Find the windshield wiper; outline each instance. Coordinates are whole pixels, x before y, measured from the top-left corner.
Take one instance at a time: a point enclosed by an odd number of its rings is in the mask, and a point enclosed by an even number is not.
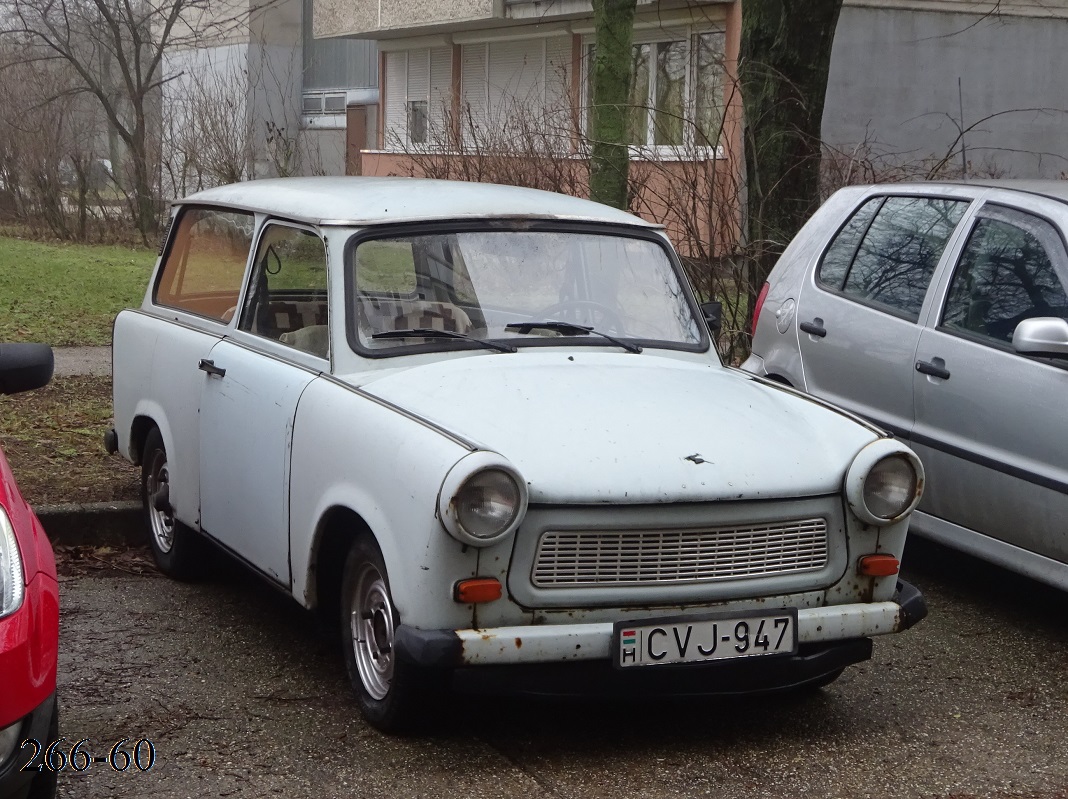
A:
[[[638,345],[627,342],[588,326],[553,320],[535,322],[531,321],[507,324],[504,329],[522,334],[528,334],[536,329],[550,330],[565,335],[597,335],[622,348],[628,352],[637,354],[642,352],[642,348]]]
[[[371,339],[417,338],[448,338],[469,341],[486,348],[501,352],[516,353],[517,349],[513,346],[505,345],[456,332],[426,328],[413,328],[373,333]]]

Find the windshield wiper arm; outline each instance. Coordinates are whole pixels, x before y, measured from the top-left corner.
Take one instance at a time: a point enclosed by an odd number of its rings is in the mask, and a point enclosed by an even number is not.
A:
[[[642,348],[638,345],[627,342],[588,326],[553,320],[535,322],[531,321],[507,324],[504,329],[522,334],[528,334],[536,329],[550,330],[566,335],[597,335],[622,348],[628,352],[637,354],[642,352]]]
[[[413,328],[381,332],[372,334],[371,339],[418,338],[444,338],[457,339],[472,342],[485,348],[501,352],[516,353],[517,349],[513,346],[505,345],[456,332],[426,328]]]

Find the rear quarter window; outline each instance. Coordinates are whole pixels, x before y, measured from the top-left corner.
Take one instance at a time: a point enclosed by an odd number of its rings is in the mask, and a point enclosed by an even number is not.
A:
[[[970,203],[966,200],[926,197],[875,197],[860,207],[832,241],[818,267],[817,280],[823,287],[916,321],[935,269],[952,234]]]
[[[179,309],[227,323],[235,313],[249,255],[254,227],[254,216],[248,213],[204,208],[188,208],[181,212],[154,291],[153,300],[158,305]]]

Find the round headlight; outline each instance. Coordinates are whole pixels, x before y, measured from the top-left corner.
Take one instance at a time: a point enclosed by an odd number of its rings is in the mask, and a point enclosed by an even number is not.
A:
[[[481,540],[491,539],[508,530],[516,519],[521,507],[522,499],[519,488],[511,475],[499,469],[486,469],[471,476],[457,492],[453,500],[457,523],[468,535]]]
[[[909,449],[891,438],[880,438],[865,446],[855,457],[847,472],[844,487],[850,509],[860,520],[870,525],[881,526],[894,523],[913,510],[920,501],[924,484],[924,470],[919,458]]]
[[[911,462],[903,455],[892,455],[879,461],[872,467],[864,481],[863,490],[863,502],[872,515],[881,519],[893,519],[904,513],[914,501],[917,493],[918,476]]]

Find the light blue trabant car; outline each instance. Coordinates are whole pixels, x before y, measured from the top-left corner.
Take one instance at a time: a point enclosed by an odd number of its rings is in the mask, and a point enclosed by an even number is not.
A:
[[[107,445],[140,466],[149,543],[162,571],[182,579],[195,574],[208,543],[229,553],[339,628],[358,705],[369,722],[389,732],[417,726],[440,693],[451,688],[569,694],[732,693],[828,684],[848,665],[870,657],[872,637],[902,631],[925,615],[923,599],[897,576],[910,513],[924,490],[923,469],[911,450],[875,427],[817,400],[721,364],[677,256],[660,227],[589,201],[520,188],[393,178],[301,178],[249,182],[203,191],[175,204],[171,225],[142,306],[119,314],[114,328],[114,428]]]
[[[818,395],[871,420],[914,448],[926,466],[927,486],[913,521],[911,530],[1068,591],[1068,416],[1062,403],[1068,390],[1068,184],[1064,181],[993,181],[985,183],[936,183],[880,185],[844,189],[832,196],[794,239],[771,274],[756,321],[752,356],[742,368]]]

